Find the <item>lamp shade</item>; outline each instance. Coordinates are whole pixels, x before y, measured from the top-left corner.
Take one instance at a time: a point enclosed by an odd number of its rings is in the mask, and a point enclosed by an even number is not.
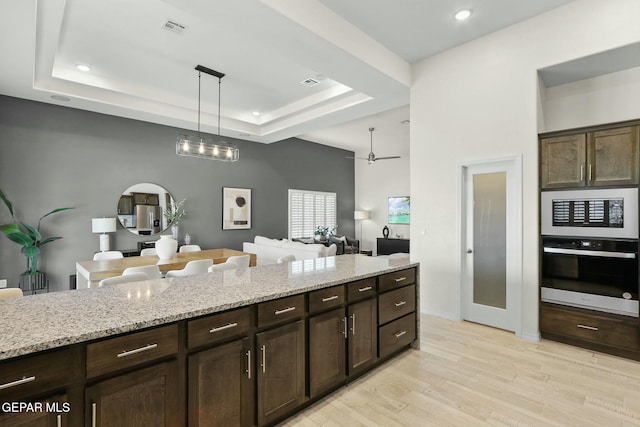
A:
[[[111,233],[116,231],[116,218],[92,218],[92,233]]]
[[[370,219],[370,211],[362,210],[358,210],[354,211],[354,219],[357,220],[365,220]]]

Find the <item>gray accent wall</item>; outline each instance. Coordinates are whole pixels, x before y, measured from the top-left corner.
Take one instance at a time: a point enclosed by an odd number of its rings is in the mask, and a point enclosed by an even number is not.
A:
[[[339,233],[354,236],[354,162],[346,158],[354,153],[294,138],[267,145],[236,139],[224,138],[237,144],[240,151],[240,161],[231,163],[176,156],[175,151],[176,136],[182,129],[4,96],[0,96],[0,187],[12,202],[17,218],[35,226],[40,216],[54,208],[72,206],[76,209],[44,218],[41,228],[42,236],[63,236],[62,240],[43,246],[39,262],[40,269],[48,274],[51,291],[68,290],[70,275],[75,274],[75,261],[90,259],[99,248],[99,236],[91,233],[91,217],[116,217],[117,203],[121,193],[134,183],[149,182],[163,186],[178,200],[185,199],[187,215],[180,225],[180,242],[186,232],[192,236],[192,242],[206,248],[223,248],[242,249],[242,241],[252,241],[256,234],[280,239],[287,236],[288,188],[337,192]],[[222,230],[222,187],[252,188],[252,230]],[[7,278],[10,286],[17,286],[19,276],[27,266],[19,246],[2,235],[0,239],[0,279]],[[118,225],[118,231],[111,235],[111,249],[136,249],[138,241],[154,240],[158,237],[133,235]],[[10,216],[3,203],[0,207],[0,224],[10,222]]]

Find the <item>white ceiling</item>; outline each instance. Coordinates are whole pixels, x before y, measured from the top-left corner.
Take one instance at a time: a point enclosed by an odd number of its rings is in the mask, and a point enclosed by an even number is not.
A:
[[[201,80],[201,128],[203,132],[218,133],[218,89],[221,88],[221,135],[268,143],[295,136],[367,155],[369,151],[369,127],[374,127],[374,150],[377,156],[408,153],[409,126],[400,122],[409,118],[409,89],[411,82],[411,63],[572,1],[567,0],[323,0],[0,0],[0,14],[3,18],[0,37],[3,65],[0,69],[0,94],[196,130],[198,119],[198,73],[193,69],[198,63],[226,74],[219,87],[217,78],[203,74]],[[474,14],[467,22],[456,22],[452,15],[461,8],[471,8]],[[187,27],[180,35],[163,28],[168,19]],[[314,77],[319,83],[313,87],[303,86],[301,80]],[[91,65],[90,73],[76,70],[77,63]],[[63,95],[68,101],[53,100],[52,95]]]

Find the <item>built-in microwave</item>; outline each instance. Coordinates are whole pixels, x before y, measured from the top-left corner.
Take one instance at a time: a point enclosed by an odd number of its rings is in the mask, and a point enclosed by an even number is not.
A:
[[[612,189],[594,189],[551,191],[542,192],[541,199],[541,234],[549,236],[570,236],[638,239],[638,188],[614,188]]]

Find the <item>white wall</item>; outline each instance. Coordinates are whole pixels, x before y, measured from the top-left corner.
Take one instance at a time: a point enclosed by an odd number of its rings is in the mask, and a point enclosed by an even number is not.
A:
[[[461,162],[521,154],[523,161],[523,301],[522,314],[523,337],[538,336],[538,177],[537,168],[538,88],[537,69],[607,50],[640,40],[640,26],[636,23],[640,12],[640,0],[578,0],[565,6],[423,61],[414,65],[411,98],[410,172],[412,196],[411,258],[421,263],[421,311],[454,319],[460,319],[460,223],[459,166]]]
[[[640,118],[640,67],[635,68],[575,82],[548,88],[541,88],[544,93],[544,100],[542,106],[543,118],[539,132],[546,132],[634,119]]]
[[[355,205],[357,210],[371,210],[371,219],[362,222],[362,229],[361,248],[367,250],[373,250],[376,255],[376,237],[382,237],[382,229],[386,224],[390,228],[390,237],[399,234],[404,238],[409,238],[411,225],[388,225],[388,197],[397,196],[406,196],[410,195],[409,172],[409,155],[404,155],[399,159],[377,161],[370,165],[365,161],[356,161],[355,168]],[[360,239],[360,223],[356,220],[356,236]],[[398,152],[404,151],[400,148]]]

